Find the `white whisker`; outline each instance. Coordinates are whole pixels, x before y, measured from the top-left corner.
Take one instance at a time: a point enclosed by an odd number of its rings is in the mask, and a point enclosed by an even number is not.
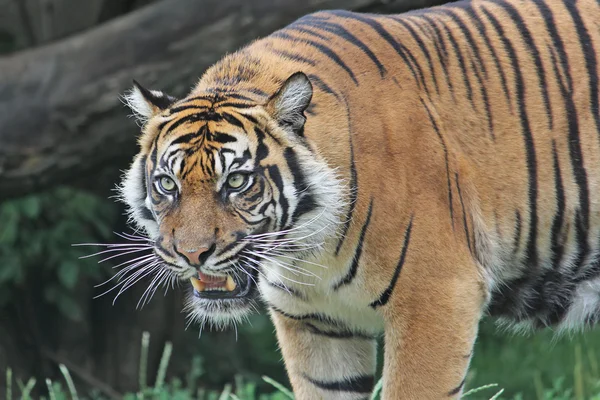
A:
[[[84,256],[79,257],[79,259],[84,259],[108,253],[120,252],[122,254],[127,254],[123,252],[125,252],[131,250],[135,252],[136,251],[150,250],[153,247],[150,246],[146,247],[131,247],[113,248],[105,250],[92,254]],[[116,258],[119,255],[115,255]]]
[[[293,264],[288,263],[266,255],[264,253],[260,253],[249,251],[247,252],[251,254],[260,257],[277,264],[288,270],[293,273],[297,273],[302,275],[314,277],[318,279],[322,279],[318,275],[306,269]]]
[[[285,279],[291,282],[307,286],[314,286],[314,284],[310,283],[303,282],[297,281],[281,274],[277,272],[263,264],[261,264],[261,268],[262,267],[273,273],[279,277],[283,279]],[[255,260],[247,256],[242,255],[239,257],[242,257],[251,262],[256,262]],[[247,265],[250,266],[250,267],[260,272],[261,272],[258,268],[249,264]],[[267,279],[266,277],[265,275],[265,279]]]

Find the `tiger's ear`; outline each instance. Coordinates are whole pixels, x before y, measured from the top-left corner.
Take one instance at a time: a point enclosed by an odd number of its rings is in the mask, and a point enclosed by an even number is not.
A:
[[[303,135],[303,130],[306,119],[304,112],[309,105],[312,98],[313,90],[312,85],[308,77],[302,72],[296,72],[289,77],[282,85],[278,91],[270,98],[266,105],[267,111],[276,119],[279,124],[290,128],[299,135]]]
[[[177,99],[160,91],[146,89],[135,80],[133,80],[134,87],[123,96],[124,101],[128,107],[132,110],[134,115],[139,122],[143,124],[144,123],[153,116],[163,111],[173,104]]]

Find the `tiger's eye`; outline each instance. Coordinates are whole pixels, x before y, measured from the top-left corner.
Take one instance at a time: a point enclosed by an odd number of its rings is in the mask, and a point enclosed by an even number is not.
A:
[[[160,185],[162,189],[168,192],[171,192],[175,190],[177,186],[176,186],[175,182],[170,178],[165,176],[160,178]]]
[[[247,179],[246,175],[238,173],[233,173],[227,178],[227,182],[228,186],[234,189],[238,189],[244,185]]]

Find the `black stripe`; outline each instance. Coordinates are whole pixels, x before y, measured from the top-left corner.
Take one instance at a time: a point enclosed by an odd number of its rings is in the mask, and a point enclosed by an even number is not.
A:
[[[278,167],[274,165],[269,165],[266,169],[268,172],[271,179],[277,188],[279,192],[279,203],[282,213],[280,222],[279,227],[287,226],[288,222],[288,216],[289,204],[287,199],[284,194],[284,184]]]
[[[598,135],[600,135],[600,123],[599,96],[598,87],[599,89],[599,82],[597,72],[597,64],[596,53],[589,33],[579,13],[576,5],[576,1],[572,0],[566,0],[564,3],[572,18],[579,38],[576,42],[580,44],[582,52],[583,52],[589,79],[590,97],[590,113],[593,115]]]
[[[558,54],[562,70],[565,75],[567,81],[566,85],[569,93],[572,93],[573,87],[572,78],[570,72],[570,68],[563,41],[557,30],[557,27],[552,10],[542,1],[532,2],[538,9],[542,15],[549,35],[550,35],[554,49]],[[560,74],[557,69],[555,60],[553,60],[555,76],[556,74],[558,80],[560,80]],[[551,57],[555,57],[554,56],[551,50]],[[559,81],[559,87],[561,84]]]
[[[277,37],[295,42],[304,43],[309,45],[320,51],[323,54],[339,66],[346,72],[358,87],[359,84],[353,72],[345,63],[335,52],[325,45],[306,38],[297,38],[289,35],[281,31],[271,34],[272,37]]]
[[[253,221],[245,217],[241,211],[237,209],[233,209],[233,212],[241,218],[246,224],[254,226],[259,225],[263,223],[265,219],[263,218],[258,221]],[[253,216],[255,216],[250,214],[252,218]]]
[[[287,163],[289,169],[294,179],[293,185],[294,185],[296,195],[301,197],[293,213],[291,223],[295,223],[301,215],[305,214],[315,209],[317,206],[315,199],[308,190],[309,186],[303,173],[297,158],[297,155],[291,147],[287,147],[284,151],[284,157]]]
[[[489,103],[488,92],[487,94],[486,84],[484,83],[479,71],[474,65],[471,59],[472,68],[479,83],[480,92],[484,105],[488,122],[488,129],[492,140],[495,140],[495,137],[492,117],[491,108]]]
[[[247,236],[247,234],[241,231],[236,231],[232,233],[232,236],[235,236],[235,239],[230,243],[222,248],[220,252],[218,252],[216,256],[219,257],[224,254],[226,253],[240,244],[239,241],[243,239]]]
[[[558,83],[561,90],[561,95],[565,102],[565,113],[568,123],[568,145],[571,164],[575,181],[578,187],[579,207],[575,216],[575,221],[578,249],[578,255],[574,263],[576,267],[580,267],[587,257],[590,250],[588,242],[589,218],[589,192],[587,180],[587,173],[584,164],[584,160],[579,133],[579,125],[576,107],[573,98],[573,93],[568,90],[559,72],[556,57],[553,50],[550,52],[553,63],[553,69]],[[568,59],[565,59],[567,69],[565,70],[568,74]],[[553,142],[553,150],[555,146]]]
[[[352,138],[352,131],[350,111],[347,102],[345,102],[347,118],[348,118],[349,143],[350,155],[350,167],[349,165],[350,173],[349,200],[348,210],[345,217],[337,246],[336,247],[335,254],[337,257],[346,238],[351,222],[358,196],[358,191],[357,172],[355,162],[354,148]]]
[[[199,115],[200,114],[190,114],[175,120],[171,120],[166,122],[166,123],[161,124],[161,127],[159,127],[159,131],[167,125],[169,127],[165,130],[164,135],[166,135],[173,131],[178,127],[183,124],[190,122],[195,122],[200,120]],[[173,123],[169,125],[167,124],[171,122]]]
[[[148,179],[147,175],[146,170],[147,165],[146,156],[141,156],[141,161],[139,165],[139,167],[138,174],[141,175],[142,179],[142,186],[144,190],[144,193],[141,193],[137,200],[139,202],[143,205],[147,196],[146,192],[148,185]]]
[[[258,88],[248,88],[246,89],[240,89],[256,95],[257,95],[261,97],[267,97],[268,95],[269,94]]]
[[[307,194],[302,196],[292,215],[292,225],[303,215],[315,210],[319,206],[315,199],[311,194]]]
[[[561,174],[559,160],[555,142],[553,139],[552,143],[554,176],[555,180],[556,203],[556,212],[552,222],[551,233],[551,263],[553,271],[558,271],[561,263],[564,252],[564,242],[561,237],[561,233],[564,225],[565,207],[565,194]]]
[[[227,107],[244,109],[256,107],[258,105],[254,103],[249,103],[229,102],[222,102],[224,103],[219,103],[218,106],[219,108],[223,108]]]
[[[295,190],[296,195],[300,196],[306,192],[308,188],[308,184],[307,183],[296,154],[294,150],[290,147],[286,147],[283,154],[290,172],[293,177],[293,183]]]
[[[174,107],[169,110],[170,111],[170,115],[173,116],[184,111],[195,110],[199,113],[207,113],[207,109],[211,106],[209,105],[185,104],[184,102],[184,104],[177,107]]]
[[[485,65],[481,56],[479,48],[474,39],[469,29],[458,15],[452,9],[443,7],[437,10],[443,14],[449,16],[457,25],[467,40],[468,44],[478,63],[479,68],[472,64],[472,68],[478,81],[481,95],[483,100],[488,122],[488,127],[492,139],[496,139],[493,130],[493,125],[492,116],[486,85],[483,80],[487,77],[487,71]],[[480,73],[480,69],[483,74],[483,78]],[[472,59],[471,62],[473,64]]]
[[[369,26],[375,30],[379,36],[385,40],[388,44],[392,46],[397,53],[404,61],[409,68],[418,85],[422,85],[426,92],[429,94],[420,66],[416,63],[414,58],[407,48],[393,38],[387,30],[377,21],[364,15],[341,10],[336,11],[328,11],[327,13],[339,16],[339,17],[357,20]]]
[[[249,121],[253,124],[255,125],[259,125],[259,123],[257,119],[254,116],[245,114],[238,114],[243,117]]]
[[[300,55],[294,54],[285,50],[282,50],[270,48],[269,51],[288,59],[313,66],[317,65],[316,64],[316,61],[307,58]]]
[[[512,104],[510,100],[510,93],[508,89],[507,80],[504,71],[497,55],[495,49],[490,40],[486,26],[482,22],[470,3],[469,3],[463,9],[466,13],[475,23],[475,25],[478,30],[480,35],[483,39],[492,57],[495,66],[500,78],[504,94],[510,109],[512,110]]]
[[[439,89],[435,71],[433,67],[432,59],[430,54],[427,48],[417,32],[404,20],[407,18],[400,16],[402,17],[392,16],[391,19],[399,24],[404,27],[408,31],[419,47],[426,59],[432,80],[433,80],[436,91],[439,95]]]
[[[256,201],[264,195],[265,183],[264,179],[258,179],[258,184],[260,187],[256,193],[249,197],[246,197],[245,200],[246,201],[251,203]]]
[[[335,326],[343,326],[344,324],[326,315],[317,313],[313,313],[300,315],[291,314],[286,312],[271,304],[268,306],[271,310],[287,318],[298,321],[302,321],[313,320],[328,324]]]
[[[466,376],[457,387],[448,392],[448,396],[451,397],[456,395],[460,393],[464,386],[466,381]]]
[[[522,225],[520,212],[517,209],[515,212],[515,233],[513,243],[513,254],[515,254],[519,251],[521,238]]]
[[[424,29],[424,27],[430,28],[435,36],[433,40],[439,60],[442,67],[447,85],[453,97],[454,96],[453,87],[452,81],[449,76],[448,65],[447,66],[448,56],[446,46],[442,35],[439,29],[433,20],[429,16],[423,15],[418,16],[427,23],[420,28]]]
[[[306,322],[305,325],[308,330],[312,333],[316,335],[325,336],[329,338],[336,339],[356,339],[354,338],[369,340],[375,340],[375,337],[361,332],[352,331],[348,329],[334,330],[324,330],[317,327],[313,324],[309,322]]]
[[[467,93],[467,97],[470,102],[472,107],[475,108],[475,105],[473,101],[472,88],[466,67],[464,58],[461,52],[458,44],[451,31],[442,21],[442,26],[446,33],[446,37],[447,37],[454,51],[457,58],[458,63],[461,70],[463,80]]]
[[[308,76],[311,82],[315,84],[319,89],[326,93],[333,95],[338,101],[340,100],[340,96],[332,89],[320,79],[317,75],[313,74],[309,74]]]
[[[224,96],[228,98],[234,99],[247,101],[251,102],[255,101],[255,99],[241,94],[239,93],[224,93]],[[220,104],[218,103],[216,104],[220,106]],[[241,89],[239,90],[243,90],[245,89]]]
[[[459,200],[461,205],[463,220],[463,225],[466,239],[468,246],[469,250],[473,255],[473,249],[471,244],[470,235],[468,227],[467,217],[459,182],[459,177],[458,173],[455,173],[455,178],[457,190],[459,196]]]
[[[305,375],[305,378],[314,385],[321,389],[329,391],[337,391],[361,393],[370,393],[374,385],[374,377],[371,375],[366,375],[354,377],[340,381],[322,381],[311,378]]]
[[[505,35],[503,27],[499,22],[483,5],[481,8],[483,12],[492,24],[499,36],[508,54],[515,79],[515,85],[519,115],[525,147],[525,152],[528,175],[528,195],[530,214],[529,233],[527,247],[527,258],[529,265],[536,265],[538,260],[537,245],[537,225],[538,221],[537,210],[537,194],[538,190],[537,177],[537,164],[534,143],[528,116],[526,109],[526,105],[524,81],[516,52],[512,44]]]
[[[236,140],[238,139],[234,136],[223,132],[212,132],[210,136],[210,140],[215,142],[222,143],[230,143],[238,141]]]
[[[147,198],[150,198],[153,204],[157,204],[154,199],[152,195],[153,191],[153,185],[150,178],[152,177],[155,171],[157,166],[158,138],[160,135],[157,134],[155,139],[153,143],[153,147],[152,152],[150,156],[151,166],[151,171],[148,171],[145,173],[147,185],[146,187],[147,195],[146,193]],[[157,214],[155,210],[154,212],[155,216]],[[147,159],[143,161],[147,162]],[[147,169],[147,166],[144,168]]]
[[[300,26],[299,21],[297,21],[285,27],[286,30],[293,30],[301,33],[307,35],[313,36],[320,39],[328,42],[329,38],[319,33],[313,31],[304,27]]]
[[[548,120],[549,129],[552,129],[553,125],[553,118],[551,105],[548,90],[548,85],[546,81],[546,73],[537,47],[530,32],[518,11],[510,3],[496,1],[493,3],[504,9],[514,22],[521,36],[525,42],[528,48],[528,52],[533,57],[539,82],[540,83],[539,87],[542,92]]]
[[[201,136],[201,132],[195,132],[191,133],[185,134],[179,136],[170,143],[170,146],[183,143],[188,143],[193,139],[197,138]]]
[[[464,22],[457,14],[453,8],[447,7],[442,7],[438,8],[434,8],[433,11],[449,16],[457,25],[464,36],[467,40],[470,49],[474,55],[477,60],[479,68],[480,68],[486,78],[487,78],[487,71],[478,46],[473,37],[469,28]]]
[[[155,221],[155,219],[151,210],[145,206],[144,206],[140,208],[141,217],[142,219],[151,220],[151,221]]]
[[[370,303],[370,307],[375,308],[386,305],[390,298],[394,289],[406,259],[408,248],[410,241],[410,237],[412,229],[413,221],[413,216],[411,216],[409,223],[406,229],[402,248],[400,257],[389,285],[383,292],[378,299]]]
[[[314,16],[307,16],[298,21],[299,22],[315,28],[324,30],[337,36],[355,46],[371,59],[378,69],[381,77],[384,77],[387,71],[375,54],[372,51],[364,42],[339,24]]]
[[[255,165],[258,166],[262,160],[264,160],[269,154],[269,149],[264,142],[266,135],[262,130],[255,126],[254,131],[257,138],[257,144],[255,158]]]
[[[439,139],[443,149],[445,161],[447,180],[448,197],[450,217],[450,222],[454,231],[453,205],[453,201],[451,183],[449,167],[449,160],[447,147],[444,139],[441,134],[437,125],[429,109],[422,99],[421,100],[422,104],[426,110],[430,121]]]
[[[236,117],[231,114],[226,112],[222,112],[221,114],[226,121],[231,124],[241,128],[244,129],[244,126],[242,122]]]
[[[267,279],[265,279],[268,285],[279,290],[283,291],[292,296],[300,299],[304,301],[308,300],[307,299],[306,296],[302,293],[290,287],[285,286],[283,283],[277,282],[273,282]]]
[[[373,205],[373,199],[371,199],[368,210],[367,216],[365,222],[362,227],[357,245],[354,256],[352,260],[351,266],[349,270],[345,276],[337,283],[333,286],[333,290],[337,290],[343,286],[351,283],[355,277],[358,269],[363,248],[364,241],[371,218]]]

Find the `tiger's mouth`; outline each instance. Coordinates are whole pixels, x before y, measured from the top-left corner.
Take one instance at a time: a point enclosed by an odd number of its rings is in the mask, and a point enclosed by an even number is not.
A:
[[[197,277],[191,277],[190,282],[193,288],[193,295],[198,298],[207,299],[243,299],[252,296],[256,288],[256,277],[252,274],[243,274],[246,276],[240,276],[240,274],[228,274],[221,276],[210,275],[199,271]]]
[[[253,269],[247,273],[236,271],[231,271],[218,276],[198,272],[197,276],[190,278],[192,288],[186,300],[184,310],[188,315],[189,322],[193,321],[204,327],[206,322],[212,327],[223,329],[240,320],[255,310],[254,302],[258,295],[258,271]]]

